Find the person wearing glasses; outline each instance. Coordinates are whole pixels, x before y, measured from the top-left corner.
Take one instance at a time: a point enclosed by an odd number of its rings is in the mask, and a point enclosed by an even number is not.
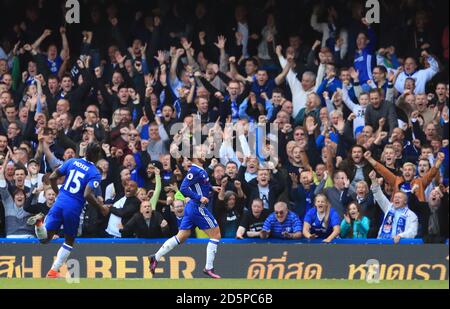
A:
[[[284,202],[277,202],[274,207],[274,211],[265,221],[262,229],[260,233],[260,238],[263,239],[271,238],[288,239],[300,239],[302,236],[302,223],[298,216],[293,212],[288,210],[288,205]]]

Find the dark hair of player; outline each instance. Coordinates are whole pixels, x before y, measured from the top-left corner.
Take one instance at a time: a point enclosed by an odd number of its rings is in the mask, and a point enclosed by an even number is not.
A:
[[[89,143],[86,150],[86,159],[91,162],[96,163],[100,158],[101,149],[99,144],[97,143]]]

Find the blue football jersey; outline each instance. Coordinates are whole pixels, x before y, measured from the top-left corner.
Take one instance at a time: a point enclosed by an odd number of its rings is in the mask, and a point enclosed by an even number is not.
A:
[[[180,192],[186,197],[188,197],[195,202],[200,203],[201,197],[205,197],[209,198],[212,187],[209,181],[209,177],[206,171],[202,168],[194,164],[193,164],[189,170],[187,175],[184,179],[182,183],[180,188]]]
[[[315,234],[321,239],[327,238],[333,231],[333,226],[339,226],[341,222],[341,218],[337,212],[334,208],[330,208],[329,221],[327,225],[324,224],[324,219],[320,220],[317,214],[317,209],[314,207],[309,210],[305,215],[304,222],[308,222],[311,226],[310,231],[311,234]]]
[[[59,169],[60,173],[66,176],[65,181],[58,194],[58,199],[62,199],[67,202],[67,207],[75,206],[82,207],[85,203],[84,193],[86,186],[90,186],[95,192],[100,187],[101,175],[96,166],[93,163],[83,159],[71,159],[66,161]]]

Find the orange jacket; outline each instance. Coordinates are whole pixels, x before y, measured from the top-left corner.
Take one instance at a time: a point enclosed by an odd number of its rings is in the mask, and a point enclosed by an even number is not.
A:
[[[437,168],[433,166],[423,177],[419,177],[415,178],[411,181],[411,188],[416,184],[420,187],[414,192],[416,196],[420,202],[426,202],[425,198],[425,194],[424,192],[427,187],[432,181],[438,172]],[[404,180],[403,176],[397,176],[387,169],[384,165],[377,162],[374,167],[375,171],[383,177],[388,185],[392,186],[393,192],[392,196],[399,191],[399,185],[406,180]]]

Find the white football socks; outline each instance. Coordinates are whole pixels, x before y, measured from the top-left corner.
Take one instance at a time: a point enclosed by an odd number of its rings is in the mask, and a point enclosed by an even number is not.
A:
[[[161,257],[165,255],[173,249],[178,245],[180,244],[180,243],[176,236],[174,236],[166,241],[158,251],[155,255],[156,260],[159,261],[160,261]]]
[[[51,269],[57,272],[58,272],[61,267],[67,260],[73,248],[65,243],[64,243],[59,250],[57,254],[57,257],[53,264]]]
[[[215,257],[215,255],[217,251],[217,247],[219,243],[219,240],[214,239],[210,239],[207,246],[206,267],[205,265],[206,270],[210,270],[214,268],[213,265]]]

